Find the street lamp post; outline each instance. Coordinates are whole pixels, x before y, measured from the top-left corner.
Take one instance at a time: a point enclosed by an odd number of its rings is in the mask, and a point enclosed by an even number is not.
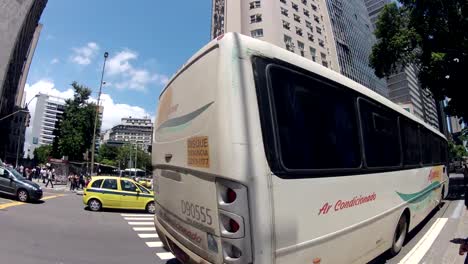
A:
[[[96,112],[94,126],[92,144],[91,162],[90,175],[93,175],[94,167],[95,143],[96,137],[96,133],[97,125],[99,117],[99,110],[101,91],[102,91],[103,79],[105,69],[106,61],[108,57],[108,52],[104,52],[104,62],[102,70],[101,78],[98,95]]]
[[[20,147],[21,133],[19,130],[18,136],[17,147],[16,160],[15,164],[17,168],[18,167],[19,157]],[[38,95],[40,94],[36,94],[25,106],[25,107],[23,108],[27,110],[21,110],[16,112],[26,112],[28,116],[29,114],[28,106],[32,101],[32,100],[40,96]],[[25,127],[25,136],[26,134],[26,125],[27,115],[23,122],[20,126],[20,130],[22,125],[23,126]]]

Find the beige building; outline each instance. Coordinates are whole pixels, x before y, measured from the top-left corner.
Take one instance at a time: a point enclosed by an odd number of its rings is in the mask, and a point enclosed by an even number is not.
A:
[[[334,39],[333,38],[330,20],[325,0],[253,0],[249,1],[229,0],[213,0],[211,37],[215,38],[227,32],[236,32],[266,41],[286,49],[323,65],[335,71],[340,72]]]

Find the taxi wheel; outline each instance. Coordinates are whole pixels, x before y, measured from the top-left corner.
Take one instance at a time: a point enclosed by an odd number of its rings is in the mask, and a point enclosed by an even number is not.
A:
[[[154,214],[155,212],[155,205],[153,201],[151,202],[149,202],[146,207],[146,211],[151,214]]]
[[[88,201],[88,206],[91,211],[99,211],[101,209],[102,205],[100,201],[96,199],[92,199]]]

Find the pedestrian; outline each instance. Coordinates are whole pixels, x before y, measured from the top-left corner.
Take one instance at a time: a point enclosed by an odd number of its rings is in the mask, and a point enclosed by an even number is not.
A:
[[[33,172],[28,168],[26,168],[26,175],[28,180],[32,181],[33,176]]]
[[[45,186],[46,187],[48,187],[49,182],[50,183],[52,187],[53,188],[54,188],[53,183],[53,174],[52,169],[48,168],[50,169],[47,169],[47,182]]]
[[[76,173],[74,176],[75,189],[78,190],[79,188],[79,177]]]
[[[41,170],[41,176],[43,184],[45,184],[45,182],[47,175],[47,171],[45,167],[44,166]]]

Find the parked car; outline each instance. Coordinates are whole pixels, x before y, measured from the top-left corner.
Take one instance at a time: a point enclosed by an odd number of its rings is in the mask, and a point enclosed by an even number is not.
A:
[[[11,195],[16,196],[18,200],[22,202],[26,202],[32,200],[39,200],[43,197],[43,192],[41,188],[38,184],[28,180],[25,178],[18,172],[15,169],[2,166],[0,166],[0,192]]]
[[[153,192],[129,178],[113,176],[99,176],[93,178],[83,192],[83,203],[88,206],[89,209],[93,211],[98,211],[104,208],[133,209],[138,210],[145,210],[149,213],[154,214],[155,211],[154,196]]]

